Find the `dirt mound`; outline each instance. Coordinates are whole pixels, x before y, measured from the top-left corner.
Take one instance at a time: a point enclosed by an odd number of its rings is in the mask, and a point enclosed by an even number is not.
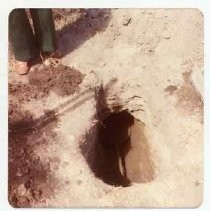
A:
[[[35,71],[29,73],[28,78],[29,78],[29,82],[28,84],[24,84],[20,82],[16,84],[9,84],[9,93],[10,97],[13,96],[20,102],[26,102],[32,100],[30,99],[34,99],[38,100],[44,97],[46,97],[49,93],[51,91],[55,92],[57,95],[62,96],[70,95],[74,93],[79,90],[79,85],[82,81],[84,77],[80,72],[72,68],[67,67],[62,65],[56,65],[58,66],[51,68],[53,69],[46,68],[43,70],[36,69]]]

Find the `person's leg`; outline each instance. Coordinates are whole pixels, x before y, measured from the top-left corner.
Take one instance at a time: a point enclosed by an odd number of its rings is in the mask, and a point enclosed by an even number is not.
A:
[[[20,61],[18,62],[17,63],[16,71],[20,74],[24,74],[28,72],[29,68],[27,63],[30,59],[39,55],[39,49],[38,49],[36,40],[34,36],[28,19],[26,13],[24,9],[15,9],[10,13],[9,18],[9,38],[14,52],[14,56],[17,61]]]
[[[54,52],[56,49],[56,43],[55,28],[51,9],[30,9],[31,15],[32,16],[35,33],[36,38],[38,42],[40,49],[44,52]]]
[[[54,22],[53,18],[52,9],[31,9],[30,11],[32,16],[35,33],[35,35],[38,41],[40,49],[41,49],[43,57],[44,56],[50,56],[58,58],[62,57],[62,54],[57,49],[56,35]]]

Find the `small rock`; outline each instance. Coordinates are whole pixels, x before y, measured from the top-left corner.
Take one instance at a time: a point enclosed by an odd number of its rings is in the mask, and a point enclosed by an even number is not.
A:
[[[20,196],[24,196],[25,195],[27,190],[26,189],[25,185],[24,184],[20,184],[22,185],[19,185],[17,189],[19,197]]]
[[[41,71],[45,71],[46,68],[44,64],[40,64],[38,67],[38,70]]]
[[[50,62],[47,58],[44,62],[44,63],[46,66],[50,66],[51,63]]]
[[[199,186],[202,182],[198,180],[195,182],[195,186]]]
[[[106,64],[102,61],[100,61],[99,64],[101,66],[105,66]]]
[[[17,177],[21,177],[22,176],[21,172],[18,171],[16,174]]]
[[[170,39],[171,37],[170,32],[168,31],[164,31],[162,35],[163,38],[166,39]]]
[[[149,52],[154,52],[156,50],[153,48],[148,49]]]
[[[178,87],[174,85],[170,85],[168,86],[164,89],[166,93],[167,91],[171,96],[178,88]]]

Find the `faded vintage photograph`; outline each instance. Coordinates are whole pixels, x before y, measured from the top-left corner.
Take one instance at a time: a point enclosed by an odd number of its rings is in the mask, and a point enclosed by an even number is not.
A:
[[[8,79],[9,106],[8,115],[9,146],[8,199],[11,207],[74,208],[78,207],[113,208],[194,208],[201,205],[203,198],[203,98],[204,23],[202,11],[195,9],[105,9],[101,8],[67,9],[26,9],[13,9],[9,14]]]

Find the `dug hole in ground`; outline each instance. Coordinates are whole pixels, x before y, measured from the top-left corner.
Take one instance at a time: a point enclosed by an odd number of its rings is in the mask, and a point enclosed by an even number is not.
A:
[[[9,89],[9,192],[8,196],[10,204],[15,207],[154,207],[197,207],[202,203],[203,197],[203,15],[198,9],[99,9],[81,10],[55,9],[54,14],[60,50],[65,54],[61,60],[46,59],[45,64],[35,66],[27,76],[19,76],[12,70],[13,58],[10,56]]]

